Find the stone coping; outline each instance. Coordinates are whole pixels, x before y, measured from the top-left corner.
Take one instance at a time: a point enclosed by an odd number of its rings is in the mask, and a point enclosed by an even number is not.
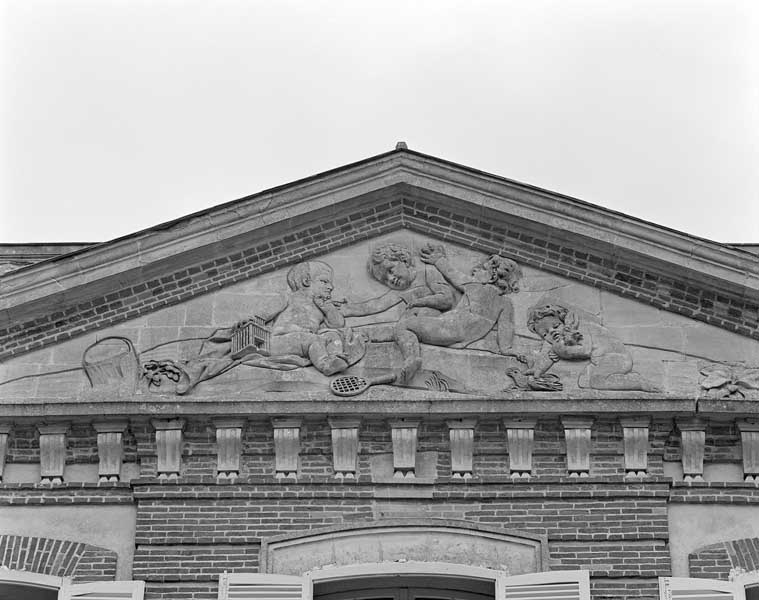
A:
[[[459,418],[463,416],[494,415],[564,415],[577,414],[600,415],[644,414],[669,415],[692,415],[698,411],[696,399],[666,397],[640,398],[631,393],[626,397],[572,399],[551,394],[527,393],[518,398],[494,398],[421,392],[412,399],[392,399],[367,393],[359,399],[325,397],[321,394],[279,394],[277,399],[258,398],[223,400],[217,398],[137,395],[116,400],[106,399],[99,401],[69,401],[51,398],[0,404],[4,419],[24,417],[39,418],[84,416],[94,418],[113,416],[143,416],[147,417],[180,415],[273,417],[294,415],[307,416],[358,415],[369,417],[432,416],[443,418]],[[748,403],[739,411],[721,411],[733,414],[759,414],[759,403]]]

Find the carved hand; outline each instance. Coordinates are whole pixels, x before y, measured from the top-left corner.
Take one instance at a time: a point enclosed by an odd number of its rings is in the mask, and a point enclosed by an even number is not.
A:
[[[422,262],[433,265],[439,260],[446,257],[446,253],[444,247],[441,245],[433,245],[429,243],[420,249],[420,258]]]

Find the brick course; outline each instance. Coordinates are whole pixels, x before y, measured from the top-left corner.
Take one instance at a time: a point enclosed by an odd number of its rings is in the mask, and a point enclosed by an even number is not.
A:
[[[228,239],[226,253],[223,247],[206,252],[195,251],[134,274],[134,283],[103,282],[103,295],[76,303],[57,302],[58,310],[42,310],[37,317],[24,319],[0,331],[0,359],[19,355],[99,328],[116,324],[217,289],[402,227],[485,252],[504,250],[521,264],[558,274],[759,340],[759,305],[718,289],[695,275],[690,279],[681,271],[677,279],[653,266],[646,257],[620,253],[595,240],[572,237],[481,207],[462,209],[465,203],[448,203],[443,199],[427,200],[416,198],[413,193],[399,193],[393,198],[355,199],[327,210],[319,211],[288,223],[288,234],[283,236],[281,224],[262,228],[253,247]]]

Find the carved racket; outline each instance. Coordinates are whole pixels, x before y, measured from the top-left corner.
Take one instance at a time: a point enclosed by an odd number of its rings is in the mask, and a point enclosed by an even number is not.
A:
[[[357,376],[344,376],[333,379],[330,383],[330,388],[333,394],[340,396],[347,397],[359,395],[374,385],[393,383],[396,379],[396,375],[392,374],[385,375],[367,379]]]

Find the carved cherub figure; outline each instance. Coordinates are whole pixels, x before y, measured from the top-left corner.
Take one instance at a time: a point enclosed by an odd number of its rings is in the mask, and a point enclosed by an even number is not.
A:
[[[316,369],[328,376],[342,371],[360,359],[365,353],[366,337],[345,326],[345,320],[337,303],[332,300],[333,285],[333,272],[330,266],[319,260],[296,264],[287,272],[287,282],[291,292],[275,309],[259,315],[267,323],[271,324],[269,357],[254,353],[234,359],[231,356],[231,339],[235,330],[245,325],[247,320],[240,321],[233,327],[218,329],[203,342],[197,357],[185,362],[181,367],[183,374],[176,388],[178,394],[187,394],[200,382],[213,378],[240,364],[283,370],[313,365]]]
[[[341,308],[344,316],[362,316],[381,313],[399,304],[404,303],[405,309],[401,319],[411,316],[432,316],[454,307],[454,291],[436,269],[426,266],[421,271],[416,268],[414,258],[410,249],[403,245],[395,243],[386,243],[375,248],[370,255],[367,265],[368,272],[377,281],[391,289],[380,297],[362,301],[350,302]],[[392,334],[385,335],[380,329],[372,333],[372,341],[392,341]]]
[[[588,388],[603,390],[636,390],[650,392],[659,392],[658,388],[632,369],[633,359],[624,344],[606,328],[589,320],[582,323],[576,314],[560,304],[545,304],[532,307],[528,313],[528,328],[544,340],[544,345],[538,353],[529,359],[529,368],[523,374],[541,378],[558,360],[590,360],[586,371]]]
[[[320,261],[298,263],[287,273],[287,282],[292,292],[283,308],[274,316],[269,316],[268,320],[273,319],[271,335],[271,355],[291,354],[308,358],[319,371],[328,376],[342,371],[355,361],[348,350],[360,346],[362,351],[364,340],[360,334],[354,334],[352,330],[345,328],[345,318],[336,304],[332,301],[333,283],[333,270],[329,265]]]
[[[514,333],[513,306],[508,295],[517,291],[522,269],[513,261],[500,255],[493,255],[475,265],[469,274],[462,273],[450,265],[443,247],[428,245],[419,251],[422,262],[433,265],[446,280],[464,295],[452,309],[437,316],[413,316],[399,320],[395,330],[395,339],[403,358],[403,363],[398,375],[398,382],[403,383],[409,381],[421,367],[420,342],[440,346],[465,345],[482,338],[493,328],[497,328],[497,341],[500,352],[505,355],[516,356],[511,350]]]

